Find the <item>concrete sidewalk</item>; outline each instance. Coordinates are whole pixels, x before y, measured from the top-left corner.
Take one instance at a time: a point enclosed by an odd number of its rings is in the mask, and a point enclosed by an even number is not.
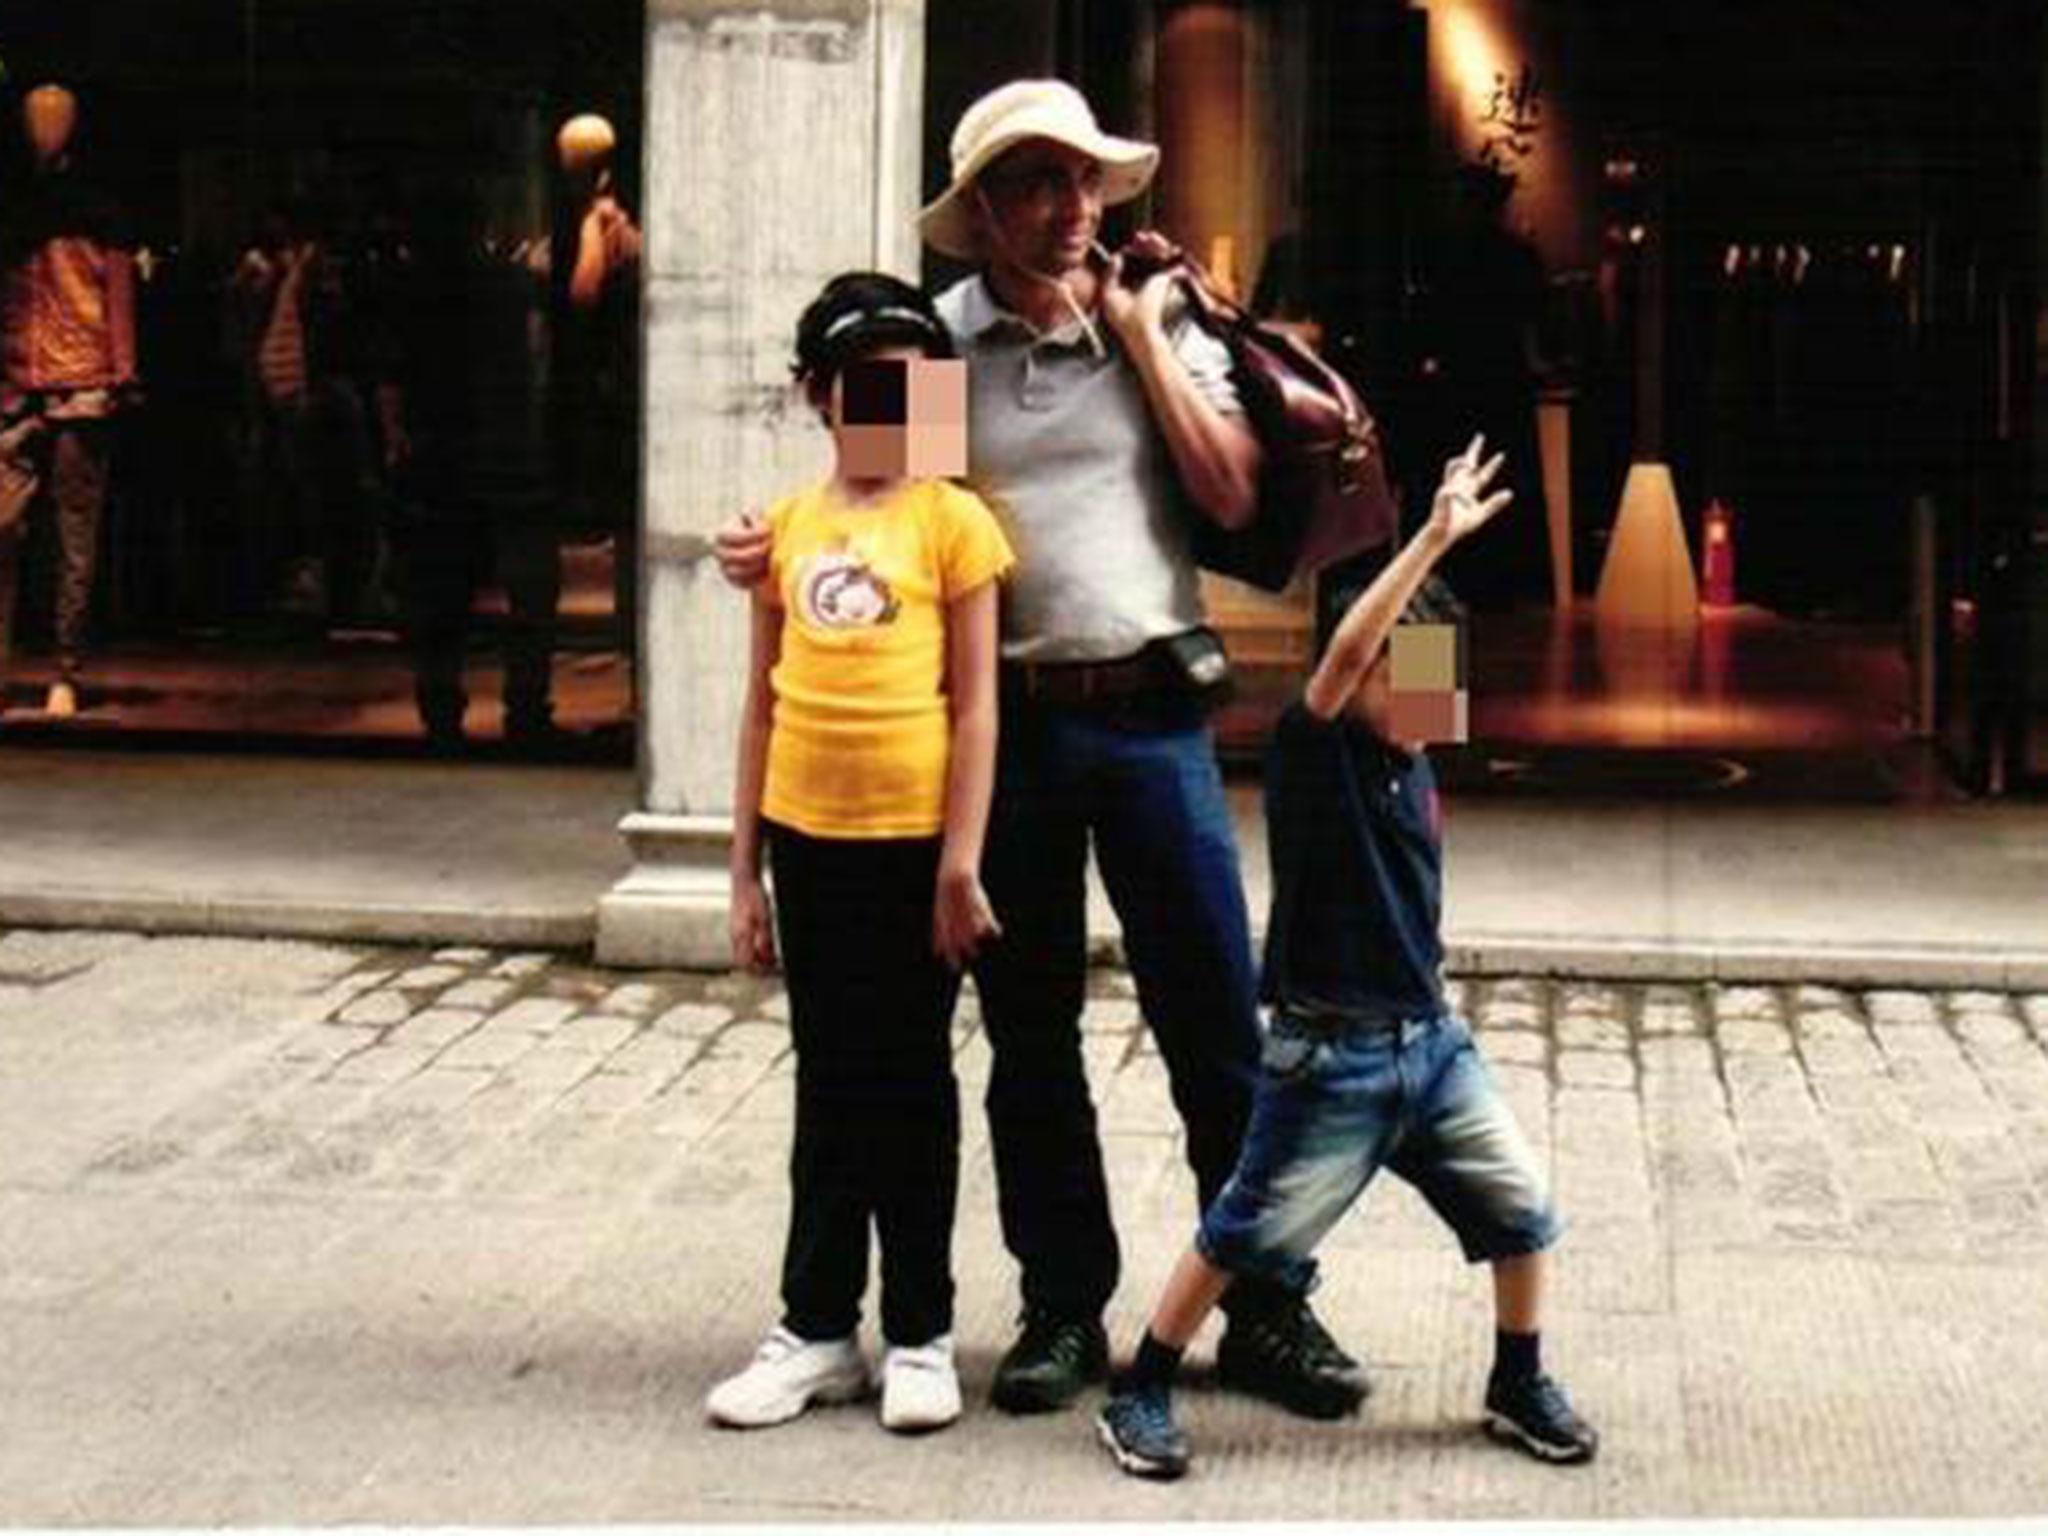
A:
[[[596,899],[627,867],[615,823],[634,801],[633,774],[623,769],[0,749],[0,923],[581,949],[591,943]],[[1449,797],[1447,926],[1454,972],[2034,988],[2048,985],[2048,804],[1895,805],[1578,799],[1486,793]],[[1232,785],[1254,926],[1262,924],[1269,886],[1256,784]],[[1114,955],[1115,924],[1098,888],[1091,930],[1105,955]]]
[[[629,866],[615,825],[635,800],[631,771],[455,762],[17,749],[0,753],[0,924],[399,941],[464,941],[571,949],[591,944],[596,900]]]
[[[1476,1428],[1491,1339],[1487,1284],[1411,1190],[1384,1180],[1326,1242],[1317,1311],[1370,1365],[1377,1387],[1360,1419],[1312,1424],[1213,1386],[1213,1326],[1196,1341],[1184,1411],[1200,1460],[1185,1484],[1144,1486],[1116,1473],[1078,1410],[1017,1421],[986,1405],[995,1358],[1014,1333],[1016,1272],[1001,1243],[984,1115],[991,1056],[971,991],[955,1017],[964,1142],[954,1269],[966,1417],[943,1435],[890,1437],[866,1403],[753,1435],[707,1427],[701,1402],[774,1322],[794,1084],[785,998],[769,979],[606,972],[547,954],[22,929],[0,933],[0,1286],[0,1524],[176,1527],[792,1521],[1375,1519],[2036,1515],[2048,1509],[2039,1427],[2048,1369],[2048,994],[1487,980],[1453,988],[1555,1188],[1569,1226],[1554,1269],[1544,1355],[1604,1434],[1593,1466],[1553,1469],[1486,1442]],[[1125,1351],[1195,1216],[1179,1118],[1124,973],[1096,971],[1083,1035],[1125,1264],[1107,1322]]]

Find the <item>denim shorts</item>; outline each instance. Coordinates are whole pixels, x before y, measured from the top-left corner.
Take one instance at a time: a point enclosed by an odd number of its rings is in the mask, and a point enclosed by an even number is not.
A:
[[[1207,1260],[1233,1273],[1255,1275],[1302,1292],[1313,1280],[1312,1251],[1384,1166],[1413,1186],[1453,1230],[1468,1261],[1477,1262],[1537,1252],[1553,1244],[1561,1230],[1542,1169],[1488,1073],[1466,1022],[1448,1014],[1378,1026],[1312,1020],[1281,1012],[1268,1025],[1253,1117],[1233,1175],[1203,1217],[1196,1244]]]

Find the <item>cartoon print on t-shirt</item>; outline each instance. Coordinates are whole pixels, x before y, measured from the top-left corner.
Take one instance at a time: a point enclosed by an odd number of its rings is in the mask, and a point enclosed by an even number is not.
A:
[[[825,629],[852,629],[880,627],[894,622],[901,604],[884,579],[874,572],[864,557],[841,542],[808,558],[799,569],[796,591],[798,609],[806,623]]]

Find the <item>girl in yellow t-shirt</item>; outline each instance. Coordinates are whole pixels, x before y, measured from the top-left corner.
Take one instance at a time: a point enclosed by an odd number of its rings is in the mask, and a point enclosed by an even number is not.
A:
[[[872,1379],[856,1338],[872,1222],[881,1244],[882,1423],[899,1431],[939,1428],[961,1412],[952,1348],[951,1238],[957,1182],[959,1115],[949,1030],[963,964],[998,928],[978,876],[994,776],[998,581],[1014,558],[994,515],[978,497],[937,476],[965,472],[965,368],[928,298],[883,273],[849,273],[831,281],[798,323],[796,376],[834,435],[832,477],[773,506],[771,578],[754,594],[749,695],[741,733],[731,875],[734,962],[762,969],[774,962],[778,930],[797,1064],[791,1215],[782,1271],[783,1317],[747,1367],[712,1390],[706,1406],[714,1422],[741,1428],[783,1422],[811,1404],[865,1396]],[[764,845],[776,885],[773,922],[760,874]]]

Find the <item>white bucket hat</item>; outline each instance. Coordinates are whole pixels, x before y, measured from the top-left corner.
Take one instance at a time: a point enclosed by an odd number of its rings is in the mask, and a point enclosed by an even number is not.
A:
[[[944,192],[920,212],[917,225],[924,240],[942,253],[965,260],[975,257],[975,227],[966,195],[981,172],[1002,152],[1028,139],[1047,138],[1090,156],[1102,165],[1102,198],[1109,207],[1137,197],[1149,183],[1159,160],[1158,146],[1103,133],[1086,99],[1072,86],[1060,80],[1020,80],[1005,84],[979,98],[965,110],[950,141],[951,182]]]

